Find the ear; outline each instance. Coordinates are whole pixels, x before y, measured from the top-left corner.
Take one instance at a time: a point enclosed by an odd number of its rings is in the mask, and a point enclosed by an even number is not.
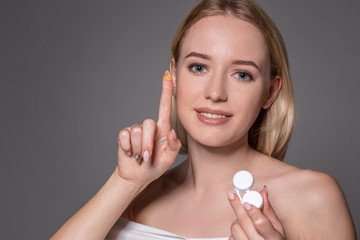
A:
[[[268,91],[268,95],[262,107],[264,109],[266,109],[270,107],[276,99],[278,96],[282,86],[282,77],[278,75],[277,75],[271,80],[270,85]]]
[[[176,96],[176,64],[174,58],[172,58],[170,62],[170,72],[172,77],[173,89],[173,96],[177,97]]]

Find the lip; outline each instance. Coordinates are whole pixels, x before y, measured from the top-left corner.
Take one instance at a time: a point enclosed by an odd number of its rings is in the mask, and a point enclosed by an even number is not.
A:
[[[233,115],[229,113],[222,110],[218,110],[212,109],[205,107],[201,107],[203,108],[196,108],[195,111],[199,113],[208,113],[212,114],[225,115],[227,117],[232,117]]]
[[[229,113],[222,110],[218,110],[207,108],[199,108],[195,109],[198,120],[204,124],[209,125],[217,126],[226,124],[229,120],[230,121],[233,115]],[[218,118],[209,118],[201,114],[202,113],[207,113],[214,114],[223,115],[226,117]]]

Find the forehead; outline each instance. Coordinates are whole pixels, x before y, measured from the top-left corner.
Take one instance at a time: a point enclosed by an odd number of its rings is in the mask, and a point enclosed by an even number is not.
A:
[[[214,57],[234,60],[235,59],[241,59],[254,61],[261,65],[266,64],[268,60],[268,50],[264,36],[257,27],[250,23],[230,15],[221,15],[217,16],[211,16],[203,18],[197,22],[190,28],[183,41],[181,52],[181,57],[192,51],[204,53]]]

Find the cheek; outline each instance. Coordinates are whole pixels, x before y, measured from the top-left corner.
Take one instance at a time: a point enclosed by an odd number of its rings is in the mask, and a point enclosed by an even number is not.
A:
[[[178,84],[177,89],[176,97],[177,111],[179,115],[181,115],[185,112],[190,110],[194,107],[193,105],[196,100],[196,96],[198,96],[198,94],[196,92],[196,88],[193,86],[185,86],[185,84],[181,83],[183,84]]]
[[[200,81],[189,74],[185,72],[179,72],[178,76],[177,77],[176,90],[176,94],[178,101],[184,102],[188,102],[195,101],[193,100],[202,96],[202,91],[201,91],[203,88]]]
[[[241,104],[247,105],[255,108],[260,105],[261,105],[265,98],[265,91],[266,87],[263,84],[259,83],[248,83],[248,85],[244,84],[240,87],[236,86],[231,86],[227,89],[229,89],[229,100],[233,103],[237,102]]]
[[[188,110],[189,106],[190,108],[190,103],[193,102],[193,98],[194,94],[193,95],[194,88],[190,83],[185,80],[185,78],[180,77],[181,75],[178,78],[176,90],[176,106],[178,115],[180,120],[181,120],[181,116],[184,115],[184,111]]]
[[[256,119],[262,107],[264,99],[264,91],[260,88],[256,89],[248,89],[248,91],[234,92],[232,99],[233,112],[236,113],[241,120],[239,120],[243,122],[250,127]]]

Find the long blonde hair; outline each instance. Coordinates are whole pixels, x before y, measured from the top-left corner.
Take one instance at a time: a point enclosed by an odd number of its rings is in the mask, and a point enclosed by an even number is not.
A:
[[[255,122],[249,131],[248,141],[250,146],[262,153],[280,160],[283,160],[293,128],[295,116],[295,106],[293,93],[289,70],[287,53],[284,41],[279,31],[276,26],[270,18],[254,1],[248,0],[204,0],[189,13],[180,26],[174,37],[172,45],[172,59],[174,59],[176,65],[179,58],[183,40],[191,26],[201,19],[208,16],[225,15],[231,14],[238,18],[249,22],[255,26],[263,33],[269,50],[270,62],[270,79],[280,75],[282,79],[282,86],[279,94],[277,98],[270,108],[261,110]],[[180,153],[187,154],[187,139],[186,132],[177,116],[175,104],[172,109],[172,126],[176,131],[182,144]],[[173,99],[174,104],[176,99]]]

